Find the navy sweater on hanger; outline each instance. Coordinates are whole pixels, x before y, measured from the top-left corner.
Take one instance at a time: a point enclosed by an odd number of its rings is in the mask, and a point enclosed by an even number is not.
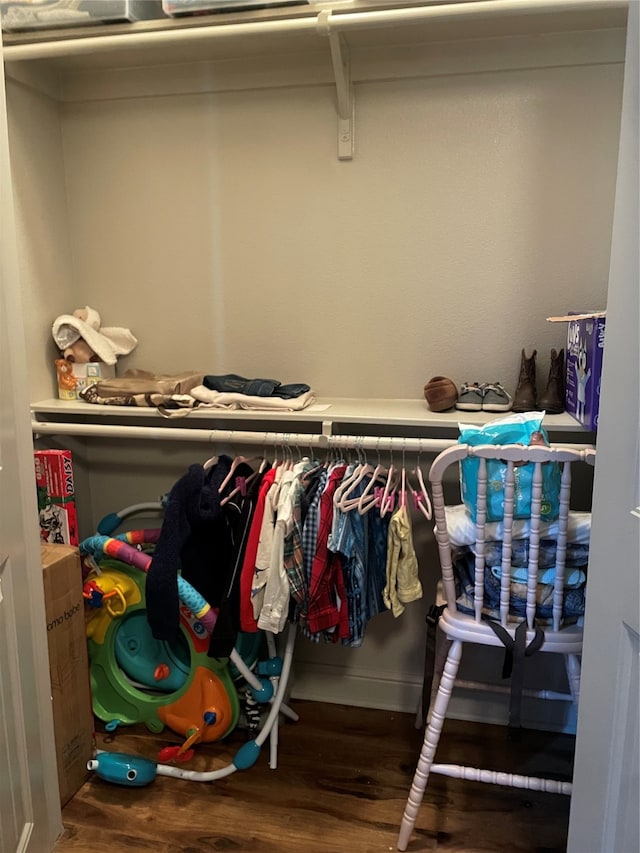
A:
[[[168,496],[161,530],[146,580],[147,617],[153,635],[156,639],[173,641],[177,639],[179,627],[178,570],[205,598],[212,607],[216,606],[216,598],[221,599],[226,587],[224,577],[230,562],[231,541],[227,522],[220,506],[221,497],[217,490],[229,472],[232,459],[222,454],[215,465],[207,471],[199,464],[191,465],[186,474],[175,483]]]

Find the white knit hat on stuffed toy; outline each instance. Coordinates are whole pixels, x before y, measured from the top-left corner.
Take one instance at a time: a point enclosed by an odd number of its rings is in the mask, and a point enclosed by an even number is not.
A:
[[[67,358],[67,353],[81,338],[101,361],[110,365],[114,365],[119,355],[128,355],[137,345],[138,341],[128,329],[119,327],[101,327],[101,317],[95,309],[86,306],[82,309],[78,309],[72,314],[61,315],[53,322],[52,331],[54,341]]]

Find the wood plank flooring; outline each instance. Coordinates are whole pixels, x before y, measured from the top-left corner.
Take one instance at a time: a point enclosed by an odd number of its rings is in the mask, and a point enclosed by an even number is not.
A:
[[[286,722],[280,727],[278,769],[269,769],[267,744],[254,768],[208,784],[159,777],[147,788],[123,788],[91,777],[63,810],[64,832],[56,847],[56,853],[118,853],[128,851],[167,853],[211,853],[216,850],[237,853],[385,853],[396,850],[396,837],[421,743],[421,734],[415,730],[412,715],[301,701],[291,701],[300,718],[299,723]],[[569,797],[466,782],[432,775],[408,850],[465,853],[558,853],[566,849]],[[569,778],[574,744],[573,737],[526,731],[518,744],[508,743],[506,729],[494,726],[446,721],[438,760],[477,764],[488,762],[499,769],[540,774],[544,766],[556,778]],[[155,758],[159,748],[177,742],[168,731],[154,737],[143,727],[122,728],[109,743],[102,727],[97,732],[97,747]],[[244,733],[238,728],[225,743],[200,746],[189,768],[208,771],[226,764],[244,740]]]

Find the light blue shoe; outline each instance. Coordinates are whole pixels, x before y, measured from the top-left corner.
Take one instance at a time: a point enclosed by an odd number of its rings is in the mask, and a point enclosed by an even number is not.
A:
[[[498,381],[497,383],[487,383],[484,387],[484,393],[482,409],[489,412],[505,412],[511,410],[513,401],[511,396]]]
[[[483,407],[484,392],[485,386],[478,383],[463,383],[460,390],[456,404],[456,409],[466,411],[481,411]]]

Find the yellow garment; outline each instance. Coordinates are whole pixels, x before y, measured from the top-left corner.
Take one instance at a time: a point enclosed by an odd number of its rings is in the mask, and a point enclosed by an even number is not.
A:
[[[413,544],[411,519],[406,506],[400,506],[390,519],[388,537],[386,573],[387,582],[383,592],[383,599],[386,607],[392,611],[394,617],[398,617],[405,609],[404,605],[421,598],[423,593],[421,583],[418,576],[418,563]]]

